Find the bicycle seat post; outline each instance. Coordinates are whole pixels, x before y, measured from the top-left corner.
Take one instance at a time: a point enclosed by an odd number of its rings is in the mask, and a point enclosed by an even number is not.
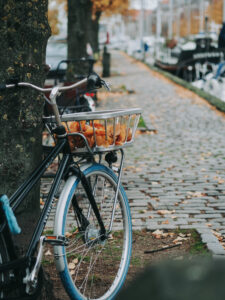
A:
[[[62,122],[61,121],[59,112],[58,107],[56,102],[56,98],[59,94],[60,96],[59,87],[58,88],[57,86],[53,88],[51,92],[49,97],[52,103],[52,106],[53,112],[55,116],[57,125],[60,126],[62,126]]]

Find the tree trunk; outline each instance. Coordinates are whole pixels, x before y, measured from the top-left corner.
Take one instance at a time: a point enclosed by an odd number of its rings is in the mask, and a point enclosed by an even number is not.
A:
[[[97,56],[99,52],[99,44],[98,40],[99,30],[99,20],[101,16],[101,12],[96,12],[94,19],[93,17],[90,24],[91,26],[89,31],[88,31],[90,36],[89,38],[91,46],[93,50],[94,56]]]
[[[39,163],[41,159],[42,151],[42,113],[44,104],[42,95],[28,88],[15,88],[6,91],[0,94],[0,173],[0,194],[6,194],[10,197],[15,190]],[[0,82],[3,83],[9,82],[12,78],[18,78],[19,81],[30,82],[43,87],[45,77],[45,54],[47,41],[50,35],[50,30],[46,16],[48,4],[48,0],[29,0],[25,1],[11,0],[0,0]],[[19,247],[22,254],[30,239],[33,230],[40,212],[40,189],[38,185],[28,196],[23,205],[17,210],[18,220],[22,233],[14,240]]]
[[[87,58],[86,47],[88,42],[89,33],[88,35],[89,27],[89,23],[91,22],[92,12],[92,0],[68,0],[68,59],[74,59],[78,60],[82,58]],[[88,71],[87,64],[78,62],[69,65],[68,70],[68,76],[70,79],[74,78],[74,75],[78,75],[87,74]]]

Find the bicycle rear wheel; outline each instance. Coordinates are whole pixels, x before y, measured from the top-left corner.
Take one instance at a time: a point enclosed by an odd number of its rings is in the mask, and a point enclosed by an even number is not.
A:
[[[74,175],[68,180],[59,200],[59,205],[57,209],[56,217],[55,234],[64,235],[68,238],[70,244],[66,247],[55,247],[56,263],[58,269],[64,286],[71,299],[113,299],[123,284],[128,270],[131,254],[132,235],[130,211],[128,201],[124,189],[120,185],[113,222],[112,229],[107,239],[104,241],[99,240],[99,225],[85,192],[79,180]],[[90,182],[94,196],[107,232],[108,232],[112,215],[114,199],[117,183],[117,178],[110,168],[97,164],[86,169],[84,173]],[[89,224],[84,231],[81,229],[79,219],[73,204],[73,199],[75,199]]]

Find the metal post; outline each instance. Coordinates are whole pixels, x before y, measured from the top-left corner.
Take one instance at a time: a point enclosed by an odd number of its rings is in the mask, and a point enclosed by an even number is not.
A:
[[[187,7],[188,5],[187,10],[187,17],[188,23],[187,21],[188,25],[187,23],[188,26],[188,30],[187,31],[188,35],[191,35],[191,0],[187,0],[188,2]]]
[[[223,22],[225,22],[225,0],[223,0]]]
[[[176,34],[177,36],[176,37],[178,41],[180,37],[180,3],[181,2],[177,3],[177,8],[175,9],[177,9],[176,13],[176,17],[177,21],[176,20],[177,25],[176,23],[177,27]]]
[[[161,13],[160,0],[157,1],[156,20],[156,55],[159,54],[159,47],[161,32]]]
[[[202,33],[204,30],[204,0],[200,0],[200,9],[199,7],[200,14],[200,18],[199,31]]]
[[[168,38],[171,40],[173,36],[173,0],[170,0],[169,5],[169,27]]]
[[[142,59],[144,62],[145,58],[145,52],[143,39],[144,35],[144,0],[141,0],[141,4],[140,17],[140,39],[141,53]]]
[[[148,24],[149,28],[149,35],[152,36],[153,32],[152,32],[153,18],[153,12],[151,12],[151,14],[149,16],[149,26]]]

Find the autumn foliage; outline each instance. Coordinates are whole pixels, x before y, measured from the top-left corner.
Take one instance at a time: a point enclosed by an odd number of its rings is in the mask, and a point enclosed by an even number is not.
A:
[[[222,24],[223,20],[223,0],[211,0],[210,3],[204,13],[204,15],[208,17],[209,21],[210,22],[214,22],[217,24]],[[191,26],[190,30],[191,30],[190,34],[197,34],[199,31],[199,22],[200,24],[199,15],[199,11],[196,9],[191,11],[191,23],[190,21]],[[188,22],[187,18],[184,13],[181,18],[180,25],[180,36],[185,36],[189,33],[187,32],[188,26]]]
[[[131,0],[90,0],[93,4],[93,18],[95,18],[96,13],[103,13],[107,15],[108,16],[114,14],[125,14],[127,11],[129,7],[129,1]],[[52,35],[56,35],[60,32],[59,31],[58,25],[60,21],[58,17],[59,15],[59,9],[65,9],[66,12],[67,10],[67,0],[49,0],[48,20],[52,31]],[[56,5],[52,6],[53,2]]]
[[[58,26],[59,22],[58,17],[58,9],[56,8],[54,9],[48,10],[48,21],[51,28],[51,31],[52,35],[56,35],[59,34],[59,30]]]
[[[129,0],[92,0],[93,4],[93,14],[100,11],[100,12],[104,12],[107,15],[118,14],[116,13],[121,14],[125,13],[128,9],[129,5]]]
[[[218,24],[222,24],[223,20],[223,0],[212,0],[210,5],[209,6],[207,11],[207,15],[208,15],[210,20],[213,21]]]

